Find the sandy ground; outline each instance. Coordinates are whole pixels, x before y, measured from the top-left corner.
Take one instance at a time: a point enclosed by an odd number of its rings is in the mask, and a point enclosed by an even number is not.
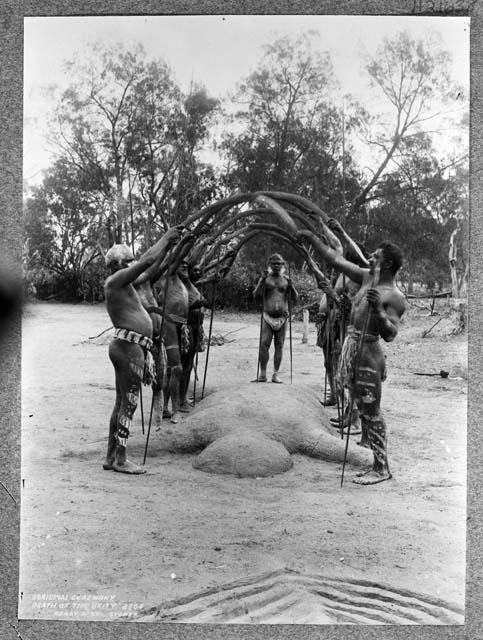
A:
[[[450,325],[444,319],[424,340],[420,335],[436,321],[423,310],[411,309],[395,342],[386,346],[389,374],[383,390],[383,406],[389,429],[389,453],[393,480],[369,488],[351,483],[355,470],[347,467],[344,485],[340,488],[341,465],[295,454],[292,470],[269,478],[245,478],[207,474],[192,468],[194,454],[173,454],[163,450],[161,439],[151,438],[145,476],[131,477],[102,470],[110,412],[114,397],[112,368],[104,345],[87,340],[110,325],[103,305],[34,304],[24,310],[22,405],[22,502],[19,618],[107,620],[114,619],[244,622],[463,623],[464,598],[466,466],[466,334],[449,338]],[[206,391],[211,394],[255,377],[258,342],[258,316],[238,316],[217,312],[213,332],[235,341],[211,348]],[[311,388],[320,397],[324,377],[321,351],[315,346],[315,327],[311,324],[308,344],[301,344],[302,323],[293,323],[293,386],[285,401],[290,402],[297,387]],[[138,410],[128,448],[134,461],[142,462],[145,440]],[[450,378],[415,376],[414,371],[436,372],[449,370]],[[288,345],[283,366],[285,384],[289,384]],[[144,388],[144,412],[148,415],[149,393]],[[230,402],[225,402],[226,419],[230,421]]]

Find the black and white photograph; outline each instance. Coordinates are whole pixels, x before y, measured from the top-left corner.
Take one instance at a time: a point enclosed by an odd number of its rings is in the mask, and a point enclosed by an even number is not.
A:
[[[470,25],[469,16],[297,15],[144,15],[40,16],[24,17],[20,548],[18,591],[18,620],[248,625],[464,625],[466,579],[469,223]]]

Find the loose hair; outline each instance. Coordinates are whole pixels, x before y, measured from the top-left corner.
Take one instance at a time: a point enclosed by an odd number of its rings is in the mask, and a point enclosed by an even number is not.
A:
[[[403,261],[403,254],[400,248],[396,245],[388,241],[383,241],[379,246],[383,251],[384,260],[390,260],[392,264],[390,270],[394,275],[395,275],[402,265]]]
[[[276,253],[275,253],[271,255],[268,261],[269,263],[273,261],[277,261],[280,262],[285,263],[284,259],[283,258],[280,254]]]

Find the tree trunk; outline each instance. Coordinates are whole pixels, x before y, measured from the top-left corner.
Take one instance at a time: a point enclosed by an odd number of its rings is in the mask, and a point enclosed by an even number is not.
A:
[[[457,253],[456,238],[458,231],[456,228],[452,233],[450,237],[449,248],[449,260],[451,277],[452,287],[452,293],[453,299],[459,298],[459,286],[456,266],[457,262]]]
[[[414,268],[413,263],[411,260],[408,264],[408,280],[407,291],[408,295],[412,295],[413,294],[414,286]]]
[[[303,327],[302,344],[306,344],[308,343],[309,323],[309,312],[306,308],[303,311]]]
[[[467,295],[467,287],[469,275],[469,263],[467,263],[465,267],[465,270],[458,283],[459,296],[462,297],[466,297]]]

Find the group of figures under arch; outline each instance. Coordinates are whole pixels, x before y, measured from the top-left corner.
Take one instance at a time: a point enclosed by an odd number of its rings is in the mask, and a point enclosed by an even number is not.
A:
[[[302,196],[277,192],[241,193],[217,202],[189,216],[182,226],[172,227],[136,261],[130,248],[122,244],[111,247],[104,257],[109,274],[104,285],[107,310],[116,331],[108,351],[116,374],[116,402],[110,419],[107,453],[103,468],[129,474],[145,473],[145,469],[127,458],[127,446],[132,418],[137,406],[141,384],[152,385],[152,415],[155,427],[167,418],[176,425],[182,412],[190,410],[187,394],[194,363],[203,345],[203,309],[213,305],[216,283],[228,273],[242,246],[259,233],[269,234],[292,246],[303,258],[323,295],[319,311],[318,344],[323,350],[330,394],[325,403],[339,405],[339,428],[349,430],[359,420],[362,434],[360,445],[371,448],[373,455],[373,467],[354,479],[357,484],[374,484],[391,478],[387,456],[386,425],[380,409],[382,384],[386,374],[385,359],[380,340],[391,341],[396,337],[399,321],[405,310],[405,299],[394,280],[402,262],[402,254],[395,245],[385,241],[368,255],[348,236],[340,224]],[[257,382],[266,382],[270,346],[273,339],[275,350],[272,383],[280,383],[279,371],[287,326],[297,294],[279,253],[271,257],[255,288],[254,295],[262,301]],[[334,278],[326,275],[331,268]]]

